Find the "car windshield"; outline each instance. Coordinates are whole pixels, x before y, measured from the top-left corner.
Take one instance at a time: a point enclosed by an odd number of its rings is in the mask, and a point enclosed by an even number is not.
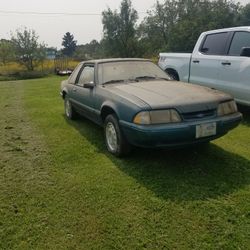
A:
[[[163,79],[170,80],[169,76],[157,66],[153,63],[149,61],[120,61],[116,62],[108,62],[99,64],[98,71],[98,75],[99,83],[102,84],[125,82],[135,81],[148,80]]]

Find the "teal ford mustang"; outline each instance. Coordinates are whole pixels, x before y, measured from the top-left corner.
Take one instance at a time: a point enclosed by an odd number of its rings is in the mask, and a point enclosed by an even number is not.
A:
[[[73,120],[79,114],[104,127],[105,140],[108,151],[117,156],[128,154],[131,145],[142,147],[176,147],[207,142],[224,135],[240,123],[242,116],[237,110],[235,102],[231,96],[219,91],[197,85],[172,81],[169,76],[151,61],[144,59],[105,59],[82,62],[78,65],[69,78],[61,83],[61,95],[64,100],[66,117]]]

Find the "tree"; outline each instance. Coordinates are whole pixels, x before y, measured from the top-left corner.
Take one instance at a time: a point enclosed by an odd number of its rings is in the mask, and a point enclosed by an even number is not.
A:
[[[140,42],[146,47],[146,51],[152,54],[163,50],[166,51],[173,51],[191,52],[201,32],[213,29],[237,26],[237,22],[239,11],[239,4],[236,4],[230,0],[216,0],[212,1],[208,0],[166,0],[162,3],[157,2],[153,9],[144,20],[140,27]]]
[[[173,30],[178,21],[179,15],[179,1],[175,0],[166,0],[162,5],[158,1],[152,10],[148,12],[148,16],[144,19],[139,28],[140,32],[140,42],[143,43],[143,47],[146,47],[144,54],[147,53],[151,55],[157,53],[162,49],[167,49],[168,41],[173,32]]]
[[[14,59],[13,45],[11,41],[3,39],[1,39],[0,42],[0,60],[4,65],[8,62]]]
[[[241,26],[239,25],[245,26],[249,26],[250,24],[250,4],[247,4],[247,5],[241,8],[240,9],[240,14],[238,20],[238,25]]]
[[[16,58],[19,63],[25,66],[28,71],[33,71],[35,67],[39,64],[44,60],[46,56],[45,49],[45,45],[43,44],[39,44],[38,41],[38,36],[34,30],[29,30],[26,28],[22,29],[24,30],[19,29],[18,31],[17,29],[15,34],[12,34],[12,36],[11,40],[14,47],[15,53]]]
[[[97,41],[95,40],[90,41],[92,42],[83,45],[79,45],[77,46],[73,56],[76,60],[86,60],[95,59],[103,57],[102,55],[102,51],[101,44]]]
[[[74,36],[68,32],[64,35],[62,45],[64,48],[62,49],[62,53],[67,56],[70,57],[72,56],[76,49],[76,47],[77,41],[74,40]]]
[[[179,3],[179,19],[173,30],[173,34],[170,37],[168,43],[168,48],[172,51],[176,51],[191,52],[200,34],[204,31],[208,30],[224,28],[236,26],[236,21],[238,13],[238,5],[230,1],[226,0],[217,0],[213,1],[203,0],[188,0],[190,1],[181,0]]]
[[[119,13],[115,9],[114,13],[110,8],[102,13],[103,32],[104,34],[103,43],[106,50],[108,56],[125,57],[132,57],[137,56],[138,52],[138,43],[136,35],[136,21],[138,20],[138,16],[137,11],[132,8],[131,0],[122,0]]]

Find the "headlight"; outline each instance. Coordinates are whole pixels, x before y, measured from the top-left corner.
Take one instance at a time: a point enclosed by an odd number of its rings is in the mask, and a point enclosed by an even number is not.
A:
[[[227,102],[221,103],[218,105],[217,114],[218,116],[222,116],[234,113],[238,111],[237,109],[237,105],[236,105],[235,101],[231,100],[233,101],[229,101]]]
[[[141,112],[136,115],[133,121],[134,123],[139,124],[151,124],[150,112],[146,111],[142,112]]]
[[[137,114],[134,119],[133,122],[137,124],[149,125],[150,124],[155,124],[174,123],[181,122],[181,119],[177,111],[173,109],[168,109],[170,110],[164,110],[148,111],[144,111]]]

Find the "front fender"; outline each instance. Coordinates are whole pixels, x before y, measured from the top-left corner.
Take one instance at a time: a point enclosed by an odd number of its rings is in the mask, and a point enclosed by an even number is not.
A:
[[[120,113],[118,109],[117,104],[109,100],[108,100],[104,102],[101,106],[100,112],[102,113],[102,110],[106,107],[113,109],[116,114],[118,117],[119,119],[120,115],[119,115]]]
[[[142,110],[137,106],[132,103],[128,102],[126,102],[126,100],[114,102],[113,102],[109,100],[103,103],[101,107],[101,113],[104,107],[108,107],[112,109],[115,113],[120,121],[123,121],[132,122],[133,119],[136,113],[137,113]]]

